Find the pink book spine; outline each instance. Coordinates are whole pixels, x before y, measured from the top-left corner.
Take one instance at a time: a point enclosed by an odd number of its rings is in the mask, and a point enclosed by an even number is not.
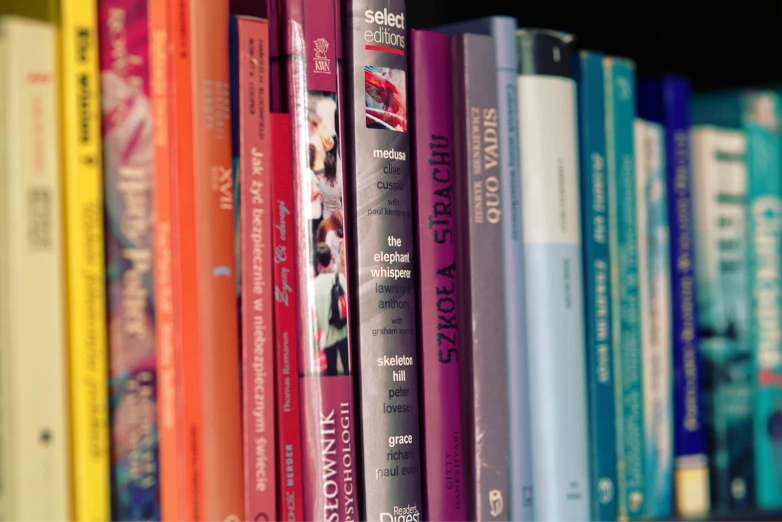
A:
[[[246,520],[277,520],[276,505],[277,496],[275,475],[274,390],[273,275],[272,256],[271,141],[269,106],[268,51],[269,30],[267,22],[261,19],[236,17],[235,27],[238,92],[239,142],[239,196],[241,327],[244,469],[244,501]]]

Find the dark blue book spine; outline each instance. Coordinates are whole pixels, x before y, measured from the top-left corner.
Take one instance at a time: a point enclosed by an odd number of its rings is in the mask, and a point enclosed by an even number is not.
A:
[[[612,521],[617,519],[616,485],[617,481],[617,450],[615,396],[613,371],[614,359],[611,332],[612,317],[610,263],[608,239],[609,222],[606,165],[605,102],[604,96],[603,54],[582,50],[575,69],[579,88],[579,124],[581,176],[581,197],[584,274],[585,317],[587,348],[587,373],[589,416],[588,420],[589,438],[591,503],[593,520]]]
[[[665,76],[656,78],[643,79],[639,83],[639,113],[642,118],[662,124],[665,129],[665,137],[670,235],[674,384],[675,506],[677,513],[684,516],[700,516],[709,512],[708,470],[702,414],[701,383],[701,361],[699,343],[697,299],[694,269],[694,222],[691,192],[692,178],[690,166],[690,84],[685,78]]]

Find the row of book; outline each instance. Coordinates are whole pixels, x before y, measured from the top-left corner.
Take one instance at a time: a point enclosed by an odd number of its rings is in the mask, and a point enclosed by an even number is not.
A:
[[[493,17],[424,30],[408,30],[404,0],[295,0],[259,2],[176,0],[22,0],[0,8],[0,518],[14,520],[637,520],[705,516],[711,511],[782,508],[782,320],[780,316],[782,213],[782,98],[774,88],[691,95],[687,79],[669,76],[637,79],[632,60],[579,49],[572,34],[519,27],[513,18]]]

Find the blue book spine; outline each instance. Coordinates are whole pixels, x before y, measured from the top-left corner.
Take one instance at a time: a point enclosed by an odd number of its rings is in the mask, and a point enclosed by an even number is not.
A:
[[[582,233],[584,264],[584,279],[587,381],[588,389],[590,472],[592,519],[600,521],[615,521],[617,517],[616,487],[617,481],[617,447],[614,378],[613,374],[614,354],[611,332],[612,319],[610,265],[608,238],[609,230],[606,164],[605,101],[602,53],[581,51],[576,69],[579,83],[579,107]]]
[[[675,508],[679,515],[687,517],[705,516],[709,511],[708,470],[703,425],[701,395],[701,365],[697,322],[698,314],[694,267],[694,223],[691,193],[690,149],[689,144],[690,110],[690,86],[686,79],[669,76],[645,79],[639,83],[639,110],[642,118],[662,124],[665,129],[666,163],[670,236],[674,393]]]
[[[535,520],[588,520],[590,516],[590,492],[588,462],[587,401],[581,227],[577,133],[577,103],[576,84],[573,78],[573,63],[577,56],[573,50],[571,35],[544,30],[526,29],[517,32],[519,67],[517,82],[519,101],[519,134],[522,211],[526,293],[535,304],[526,308],[526,321],[529,371],[533,477],[535,492]]]
[[[635,105],[635,65],[627,59],[604,58],[606,121],[606,138],[609,208],[609,220],[614,225],[609,228],[612,287],[612,304],[617,312],[613,318],[613,332],[614,346],[618,347],[614,365],[618,442],[618,507],[620,519],[638,519],[645,515],[645,484],[643,416],[644,412],[638,258],[637,205],[635,174],[634,135]]]
[[[661,125],[636,118],[635,140],[639,249],[639,265],[642,332],[646,490],[645,496],[646,516],[652,519],[671,518],[673,502],[673,431],[672,342],[670,334],[671,307],[670,282],[669,226],[667,211],[664,130]]]
[[[533,497],[530,434],[529,388],[527,364],[527,350],[525,326],[525,303],[522,223],[518,133],[516,19],[498,16],[473,20],[436,28],[436,30],[450,34],[467,33],[485,34],[493,37],[497,62],[497,77],[499,120],[499,135],[502,162],[500,170],[502,187],[504,260],[505,304],[507,331],[508,389],[510,437],[511,500],[510,511],[511,519],[517,521],[529,521],[533,519]]]

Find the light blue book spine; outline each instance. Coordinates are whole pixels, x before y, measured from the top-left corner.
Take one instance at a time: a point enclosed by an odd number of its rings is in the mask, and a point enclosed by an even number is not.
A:
[[[654,519],[665,519],[671,517],[673,502],[673,393],[671,318],[670,230],[668,218],[665,143],[664,128],[659,124],[637,119],[635,139],[638,223],[640,292],[641,304],[643,371],[646,487],[645,501],[647,517]]]
[[[578,58],[571,46],[572,37],[566,34],[543,30],[525,29],[517,32],[519,60],[518,90],[522,212],[526,292],[534,306],[528,306],[526,322],[529,372],[533,476],[535,491],[534,515],[536,520],[590,520],[590,488],[589,483],[584,314],[577,130],[576,84],[573,78],[573,61]]]
[[[634,136],[635,102],[635,76],[634,63],[623,58],[604,58],[606,109],[606,125],[609,207],[609,220],[615,225],[609,228],[613,309],[617,311],[613,319],[614,344],[616,351],[614,370],[617,408],[618,458],[618,503],[620,519],[639,519],[645,515],[645,472],[644,468],[643,389],[640,301],[639,291],[637,215],[635,175]]]
[[[754,439],[757,505],[762,509],[776,509],[782,507],[782,137],[780,127],[782,101],[777,93],[770,91],[744,91],[698,97],[693,109],[693,118],[698,123],[706,123],[744,129],[747,143],[748,187],[748,254],[749,284],[751,295],[750,330],[751,345],[755,348]]]
[[[608,238],[609,231],[606,165],[605,95],[603,72],[603,54],[591,51],[581,51],[576,69],[579,83],[579,108],[582,233],[583,240],[587,378],[589,406],[588,410],[592,520],[614,522],[617,518],[617,457],[615,395],[613,369],[614,353],[611,331],[612,320],[610,266]]]
[[[502,161],[500,170],[502,190],[504,257],[505,302],[508,350],[508,364],[511,491],[510,515],[513,521],[531,521],[533,514],[533,495],[530,432],[529,389],[525,324],[525,305],[523,247],[518,133],[516,20],[511,17],[498,16],[473,20],[441,27],[435,29],[450,34],[469,32],[493,36],[497,63],[500,155]]]

